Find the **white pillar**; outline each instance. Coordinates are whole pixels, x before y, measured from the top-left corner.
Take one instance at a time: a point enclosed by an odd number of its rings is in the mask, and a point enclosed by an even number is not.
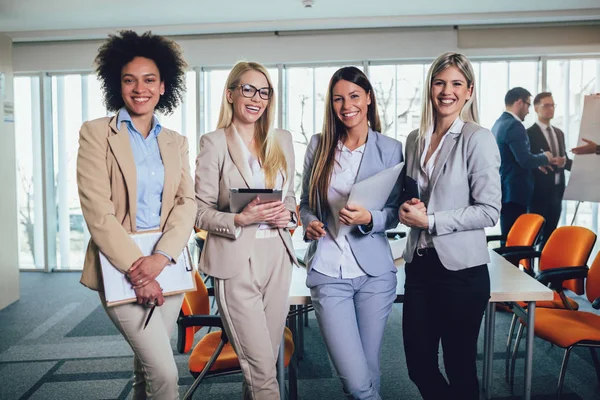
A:
[[[0,34],[0,76],[2,87],[0,91],[0,172],[0,188],[0,219],[2,228],[0,230],[0,309],[2,309],[20,298],[19,271],[18,255],[19,251],[18,236],[17,180],[16,159],[16,147],[14,121],[14,112],[10,109],[14,106],[13,91],[12,54],[12,41],[10,37]]]
[[[59,234],[60,261],[58,265],[58,269],[68,269],[71,267],[70,260],[70,225],[68,199],[68,159],[66,125],[66,114],[68,106],[65,102],[65,87],[64,76],[57,76],[57,90],[57,127],[56,131],[57,139],[58,168],[57,175],[57,191]]]
[[[41,123],[40,118],[41,114],[40,105],[41,100],[40,91],[39,77],[35,76],[30,78],[31,92],[31,117],[33,165],[32,172],[34,200],[33,208],[34,212],[34,224],[39,227],[43,226],[44,215],[43,210],[43,177],[42,152]],[[44,269],[45,265],[44,254],[44,229],[34,229],[33,233],[34,237],[34,247],[33,252],[35,260],[35,268]]]

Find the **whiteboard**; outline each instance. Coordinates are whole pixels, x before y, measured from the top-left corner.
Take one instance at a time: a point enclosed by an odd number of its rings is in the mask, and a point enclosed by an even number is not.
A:
[[[581,201],[600,202],[600,155],[588,154],[586,155],[574,155],[569,181],[564,194],[563,200],[574,200]],[[585,138],[600,144],[600,95],[587,95],[584,99],[584,105],[578,141],[578,146],[585,143],[580,139]]]

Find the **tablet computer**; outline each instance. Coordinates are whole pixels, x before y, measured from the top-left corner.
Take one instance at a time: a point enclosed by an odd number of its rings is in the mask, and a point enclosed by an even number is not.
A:
[[[236,213],[241,212],[245,206],[255,198],[258,197],[260,198],[259,204],[277,201],[282,201],[282,190],[274,189],[263,189],[241,188],[230,189],[229,197],[230,203],[230,211]]]

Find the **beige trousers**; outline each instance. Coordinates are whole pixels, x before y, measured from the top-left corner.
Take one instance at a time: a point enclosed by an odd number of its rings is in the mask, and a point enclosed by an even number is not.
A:
[[[247,400],[280,400],[279,391],[276,375],[276,362],[289,307],[288,300],[292,269],[292,262],[280,237],[256,238],[249,263],[240,267],[243,271],[238,275],[229,279],[215,279],[215,290],[217,302],[226,332],[239,358],[244,378],[242,397]]]
[[[165,296],[165,303],[160,307],[156,308],[146,328],[142,328],[151,309],[136,303],[107,307],[105,301],[104,296],[100,294],[103,306],[112,321],[130,345],[134,353],[134,369],[133,400],[151,399],[156,400],[172,400],[179,399],[178,384],[178,371],[176,366],[170,341],[170,337],[180,311],[184,294]]]

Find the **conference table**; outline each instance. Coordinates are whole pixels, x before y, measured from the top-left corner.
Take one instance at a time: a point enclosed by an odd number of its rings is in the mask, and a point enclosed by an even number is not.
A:
[[[523,399],[531,400],[532,367],[534,332],[535,305],[537,301],[553,300],[553,291],[517,268],[501,256],[489,249],[491,262],[488,265],[490,275],[491,291],[491,297],[484,317],[484,339],[482,389],[485,399],[491,399],[490,387],[491,387],[496,303],[510,303],[517,314],[527,319],[526,351],[525,362]],[[289,293],[290,313],[288,319],[297,347],[301,350],[303,338],[302,330],[303,316],[311,302],[310,291],[305,284],[307,273],[305,268],[293,267],[292,279]],[[296,360],[291,360],[289,374],[289,396],[286,396],[285,377],[285,370],[283,362],[283,346],[280,346],[277,372],[281,398],[295,400],[297,396],[297,385]],[[396,302],[403,302],[405,277],[404,260],[398,256],[401,246],[396,243],[390,242],[398,271],[397,276]],[[523,309],[515,303],[520,301],[527,303],[527,308]],[[295,240],[295,244],[302,250],[306,245]],[[297,338],[300,337],[300,345]]]

